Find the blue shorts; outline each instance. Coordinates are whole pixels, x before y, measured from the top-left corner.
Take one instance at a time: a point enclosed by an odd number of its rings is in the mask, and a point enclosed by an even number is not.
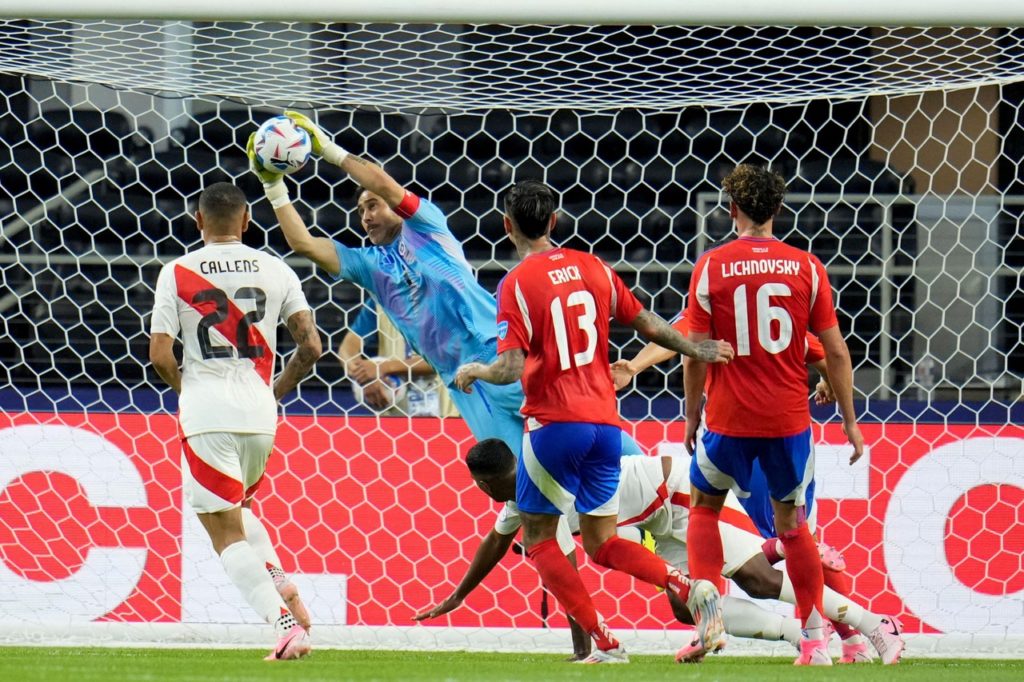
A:
[[[479,381],[473,384],[473,393],[466,394],[449,385],[451,398],[476,440],[480,441],[489,438],[497,438],[503,440],[518,457],[521,451],[524,427],[524,419],[520,411],[525,399],[520,382],[500,386]]]
[[[763,534],[768,530],[761,525],[768,526],[764,510],[765,502],[770,509],[770,501],[765,500],[765,491],[768,498],[801,506],[807,504],[807,490],[813,485],[814,457],[810,428],[798,435],[780,438],[754,438],[726,436],[706,430],[697,441],[697,451],[691,462],[690,475],[691,485],[710,495],[723,495],[731,488],[746,510],[748,502],[755,514],[762,517],[760,523],[755,517],[755,522]],[[750,500],[756,488],[763,487],[756,499]],[[774,519],[772,515],[770,536],[774,536]]]
[[[581,514],[612,515],[618,513],[618,491],[620,472],[620,459],[623,448],[622,430],[616,425],[565,422],[549,424],[523,435],[523,450],[517,466],[516,504],[522,512],[553,515],[563,514],[574,508]]]
[[[749,496],[738,500],[743,508],[755,525],[762,537],[771,538],[777,535],[775,527],[774,509],[772,505],[767,483],[759,462],[755,460],[753,464],[749,484]],[[814,496],[815,484],[813,478],[805,492],[805,511],[808,518],[812,518],[814,506]]]
[[[508,385],[500,386],[478,381],[473,384],[473,393],[467,394],[452,386],[448,387],[452,400],[476,440],[480,441],[489,438],[497,438],[504,441],[518,458],[523,444],[524,418],[520,411],[525,399],[520,382]],[[621,435],[621,455],[645,454],[633,438],[622,430]]]

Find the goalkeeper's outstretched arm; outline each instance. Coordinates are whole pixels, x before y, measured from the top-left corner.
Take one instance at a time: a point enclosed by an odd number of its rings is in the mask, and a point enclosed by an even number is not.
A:
[[[393,209],[403,200],[406,190],[380,166],[366,159],[353,155],[336,143],[308,117],[296,111],[286,111],[285,115],[292,119],[296,126],[305,130],[310,136],[314,153],[348,173],[353,180],[363,188],[379,196]]]
[[[338,275],[342,267],[333,240],[323,237],[314,237],[292,204],[283,174],[274,173],[263,168],[255,157],[255,132],[248,139],[247,152],[251,169],[262,181],[266,197],[270,201],[289,246],[295,252],[307,258],[331,275]]]

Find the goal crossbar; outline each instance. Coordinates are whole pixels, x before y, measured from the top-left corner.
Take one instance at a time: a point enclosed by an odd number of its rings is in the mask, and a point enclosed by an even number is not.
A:
[[[875,26],[902,25],[933,26],[1012,26],[1024,23],[1024,4],[993,0],[979,0],[969,3],[928,0],[905,0],[896,4],[887,0],[862,0],[856,4],[840,0],[818,0],[811,11],[801,0],[782,0],[770,3],[752,2],[721,3],[714,0],[644,0],[627,4],[616,0],[571,0],[554,4],[546,0],[520,0],[510,3],[475,3],[462,0],[439,0],[428,4],[414,0],[383,0],[374,4],[349,0],[308,0],[300,4],[283,4],[274,0],[256,0],[212,4],[204,0],[179,0],[173,3],[127,4],[109,0],[53,0],[42,4],[28,0],[9,0],[0,7],[1,18],[62,18],[225,20],[262,20],[362,22],[451,22],[466,23],[752,25],[852,25]]]

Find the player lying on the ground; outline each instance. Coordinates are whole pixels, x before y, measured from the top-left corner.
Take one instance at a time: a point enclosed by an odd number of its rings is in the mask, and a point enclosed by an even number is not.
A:
[[[251,607],[274,628],[280,640],[267,660],[300,658],[310,652],[309,617],[293,584],[285,577],[265,527],[248,507],[263,477],[276,432],[278,401],[296,387],[322,353],[321,342],[297,276],[282,259],[246,246],[240,240],[250,221],[244,193],[229,183],[215,183],[201,192],[196,218],[205,246],[165,264],[158,277],[151,327],[150,359],[161,378],[179,394],[179,423],[183,446],[182,466],[184,495],[208,533],[226,572]],[[285,321],[298,349],[273,381],[278,321]],[[184,349],[181,370],[172,349],[180,333]]]
[[[758,531],[765,539],[763,550],[770,563],[775,564],[784,559],[784,551],[775,531],[773,509],[767,491],[767,484],[759,466],[755,461],[752,478],[757,493],[739,500]],[[679,355],[673,351],[649,342],[632,360],[619,360],[612,365],[612,373],[616,388],[620,390],[630,383],[635,375],[654,365]],[[821,378],[816,386],[814,398],[818,406],[832,403],[836,400],[828,379],[824,349],[819,339],[808,332],[805,338],[805,363],[818,371]],[[849,597],[853,589],[840,554],[826,545],[819,545],[822,551],[825,585],[835,591]],[[841,622],[835,622],[834,627],[842,641],[843,651],[840,663],[859,662],[871,659],[860,632]],[[815,513],[814,496],[815,489],[813,480],[807,489],[806,506],[808,520],[813,530]],[[684,335],[689,333],[689,327],[684,314],[671,325]],[[893,619],[898,635],[899,623]]]
[[[688,463],[681,457],[623,456],[620,483],[620,526],[634,526],[649,531],[655,539],[657,554],[685,573],[688,567],[685,538],[689,499]],[[723,514],[721,526],[726,561],[723,573],[753,597],[778,599],[793,604],[796,599],[787,575],[770,566],[761,550],[762,539],[753,533],[753,523],[733,499]],[[476,444],[467,455],[466,463],[477,486],[491,498],[501,502],[514,496],[516,478],[514,454],[498,440],[490,439]],[[797,647],[800,636],[800,622],[765,611],[749,601],[728,596],[723,599],[726,632],[739,636],[788,641]],[[510,517],[503,512],[503,532],[493,529],[485,541],[488,550],[483,561],[475,560],[451,596],[438,605],[415,616],[415,621],[437,617],[458,608],[505,554],[518,528],[518,517]],[[849,599],[826,588],[825,605],[826,615],[838,622],[865,629],[884,662],[891,662],[903,649],[903,641],[884,627],[888,619],[868,611]],[[679,661],[699,661],[705,652],[698,641],[691,641],[676,654]],[[692,625],[692,617],[682,602],[666,591],[676,619]],[[865,649],[861,656],[848,662],[866,662],[872,659]]]

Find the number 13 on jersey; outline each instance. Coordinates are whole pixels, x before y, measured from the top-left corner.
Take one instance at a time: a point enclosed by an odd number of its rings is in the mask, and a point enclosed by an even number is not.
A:
[[[593,295],[588,290],[580,290],[569,293],[564,302],[561,297],[555,297],[550,303],[550,312],[561,369],[567,370],[574,366],[582,367],[593,362],[598,339],[598,331],[596,325],[597,309]],[[574,332],[578,328],[586,338],[585,349],[570,356],[568,324]]]

